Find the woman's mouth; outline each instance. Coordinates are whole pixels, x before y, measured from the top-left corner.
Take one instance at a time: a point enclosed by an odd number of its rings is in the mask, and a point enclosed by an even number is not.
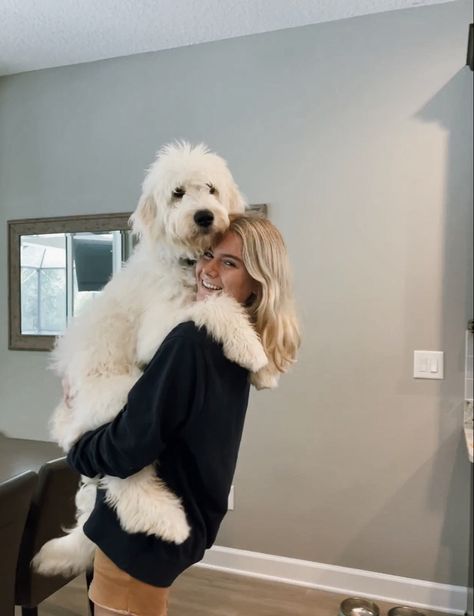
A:
[[[208,282],[202,279],[201,278],[201,283],[204,288],[211,291],[218,291],[222,290],[222,287],[219,287]]]

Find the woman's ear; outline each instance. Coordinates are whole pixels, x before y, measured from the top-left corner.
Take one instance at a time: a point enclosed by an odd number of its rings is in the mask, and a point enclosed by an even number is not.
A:
[[[252,292],[245,302],[244,305],[246,307],[250,307],[254,303],[257,298],[257,294]]]

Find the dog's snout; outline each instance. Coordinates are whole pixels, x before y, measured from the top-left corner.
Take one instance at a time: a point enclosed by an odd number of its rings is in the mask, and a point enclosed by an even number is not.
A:
[[[194,215],[194,220],[197,225],[203,228],[207,228],[212,225],[213,221],[214,221],[214,217],[213,213],[209,210],[198,210]]]

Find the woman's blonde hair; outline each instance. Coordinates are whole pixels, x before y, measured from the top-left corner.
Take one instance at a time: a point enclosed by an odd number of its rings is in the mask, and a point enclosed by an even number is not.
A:
[[[283,374],[295,360],[297,350],[300,344],[300,332],[294,304],[291,276],[286,245],[280,232],[268,219],[257,215],[246,215],[232,220],[228,230],[239,236],[242,242],[242,256],[245,267],[252,278],[259,283],[259,290],[256,298],[248,307],[250,317],[260,337],[270,363],[279,372]]]

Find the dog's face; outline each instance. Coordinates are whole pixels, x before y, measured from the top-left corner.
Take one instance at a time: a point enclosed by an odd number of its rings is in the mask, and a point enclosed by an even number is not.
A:
[[[165,243],[181,255],[194,256],[209,246],[215,234],[224,232],[229,227],[229,216],[241,214],[245,208],[245,203],[223,159],[207,150],[203,145],[192,147],[184,142],[167,146],[160,151],[156,160],[150,168],[144,181],[142,194],[137,208],[132,216],[133,230],[141,235],[144,241],[161,244]]]

